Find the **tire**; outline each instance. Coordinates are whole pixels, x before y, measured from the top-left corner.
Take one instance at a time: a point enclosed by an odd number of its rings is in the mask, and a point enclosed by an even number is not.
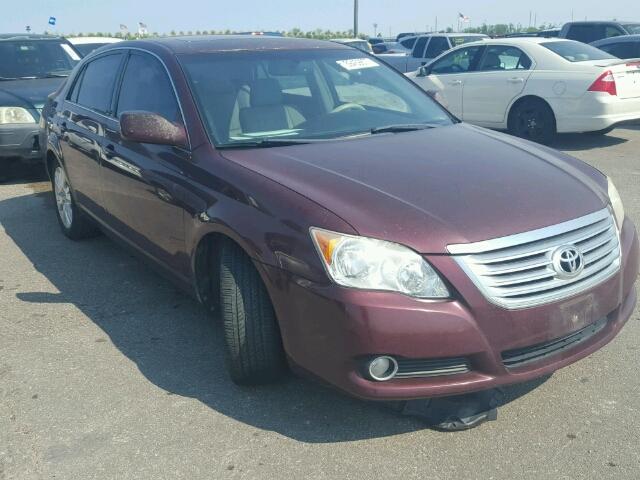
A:
[[[97,235],[99,231],[95,224],[78,208],[72,194],[71,188],[64,169],[59,162],[55,162],[51,177],[52,187],[58,222],[64,234],[69,238],[73,240],[80,240],[92,237]]]
[[[273,307],[265,287],[251,259],[236,245],[230,242],[226,242],[221,245],[220,260],[220,305],[228,356],[228,367],[232,380],[238,385],[255,385],[271,383],[280,379],[286,370],[286,365],[280,332]]]
[[[529,98],[522,101],[514,106],[509,114],[508,125],[508,130],[512,135],[546,145],[553,141],[557,133],[555,115],[549,106],[542,100],[533,98]]]

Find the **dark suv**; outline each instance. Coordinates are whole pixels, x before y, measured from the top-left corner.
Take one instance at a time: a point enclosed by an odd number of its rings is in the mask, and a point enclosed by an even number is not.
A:
[[[70,80],[45,106],[47,167],[52,179],[60,227],[71,240],[94,235],[97,226],[159,266],[222,319],[232,378],[241,384],[274,381],[290,363],[355,396],[376,399],[406,399],[459,394],[540,377],[589,355],[614,338],[631,315],[635,304],[639,256],[637,233],[612,182],[599,171],[567,155],[512,137],[460,123],[407,78],[363,51],[330,42],[284,38],[230,36],[126,42],[101,49],[82,60]]]
[[[40,161],[42,154],[39,136],[39,127],[40,113],[48,95],[58,89],[80,59],[80,55],[68,41],[60,37],[42,35],[2,34],[0,38],[0,178],[6,177],[10,162],[17,160]]]
[[[626,22],[604,21],[583,21],[581,22],[570,22],[565,24],[560,31],[559,37],[579,41],[585,43],[591,43],[601,39],[625,35],[640,34],[640,22]]]

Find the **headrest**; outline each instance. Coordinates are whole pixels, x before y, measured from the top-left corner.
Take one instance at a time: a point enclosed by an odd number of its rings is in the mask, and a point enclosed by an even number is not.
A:
[[[281,105],[283,102],[283,93],[277,80],[273,79],[260,79],[251,83],[250,98],[250,105],[254,107],[276,105]]]

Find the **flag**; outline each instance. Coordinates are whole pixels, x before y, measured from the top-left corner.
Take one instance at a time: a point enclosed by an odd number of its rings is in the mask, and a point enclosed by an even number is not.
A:
[[[128,27],[126,25],[122,24],[120,24],[120,29],[123,33],[128,32]]]
[[[55,26],[56,24],[56,17],[50,16],[48,22],[49,25]]]
[[[462,13],[459,13],[459,20],[465,23],[469,23],[470,21],[470,17],[467,16]]]
[[[146,24],[142,22],[138,22],[138,35],[143,36],[148,34],[147,26]]]

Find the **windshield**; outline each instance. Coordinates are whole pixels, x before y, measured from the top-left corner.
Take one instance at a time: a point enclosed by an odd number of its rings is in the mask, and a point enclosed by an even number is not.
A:
[[[101,47],[105,45],[107,45],[107,43],[86,43],[82,44],[78,44],[74,45],[75,49],[79,51],[83,57],[88,55],[88,54]]]
[[[570,62],[578,62],[611,59],[617,58],[595,47],[576,41],[557,41],[553,42],[543,43],[540,44]]]
[[[354,49],[229,52],[181,55],[180,59],[187,76],[202,118],[214,143],[218,146],[228,146],[266,139],[331,139],[362,134],[371,134],[372,130],[395,125],[417,125],[442,126],[454,123],[450,115],[417,86],[397,72]]]
[[[640,24],[624,24],[625,31],[626,29],[629,34],[640,34]]]
[[[0,42],[0,78],[5,79],[36,78],[44,78],[54,76],[68,76],[80,58],[76,52],[69,44],[55,40],[12,40]]]

